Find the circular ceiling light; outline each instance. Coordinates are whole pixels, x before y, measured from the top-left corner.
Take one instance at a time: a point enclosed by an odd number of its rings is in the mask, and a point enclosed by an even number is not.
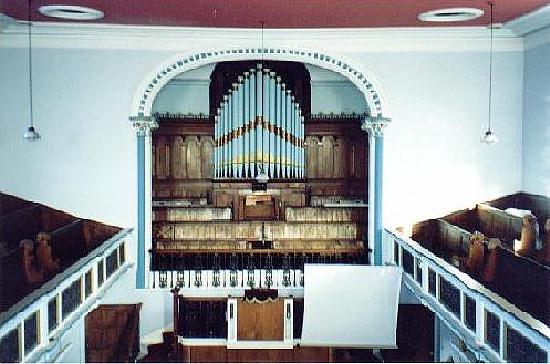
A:
[[[64,5],[46,5],[39,8],[39,12],[48,17],[65,19],[74,20],[94,20],[103,18],[104,14],[102,11],[96,9],[85,7],[80,6]]]
[[[483,10],[476,8],[445,8],[443,9],[438,9],[425,12],[419,13],[417,17],[419,21],[436,22],[451,22],[466,21],[478,18],[484,14]]]

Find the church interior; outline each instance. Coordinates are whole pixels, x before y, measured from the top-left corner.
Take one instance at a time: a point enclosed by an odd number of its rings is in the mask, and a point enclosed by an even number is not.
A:
[[[200,0],[194,4],[169,0],[161,4],[70,0],[61,5],[44,0],[5,0],[0,3],[0,287],[0,362],[550,362],[550,2],[545,0],[407,1],[234,1]]]

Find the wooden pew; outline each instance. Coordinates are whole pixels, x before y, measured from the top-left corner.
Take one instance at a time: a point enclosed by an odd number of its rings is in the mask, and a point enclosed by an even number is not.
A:
[[[412,239],[418,242],[424,247],[445,259],[455,266],[462,267],[465,263],[469,249],[469,244],[471,233],[459,226],[454,225],[443,219],[432,219],[420,222],[413,225]]]
[[[34,240],[37,234],[41,229],[41,222],[40,218],[41,208],[38,204],[33,204],[17,210],[15,210],[8,214],[0,217],[1,223],[0,240],[8,242],[8,249],[10,250],[18,248],[19,241],[23,239],[29,239]]]
[[[61,260],[61,267],[66,267],[85,255],[86,250],[83,232],[83,220],[78,219],[67,225],[52,231],[51,236],[51,244],[53,255]]]
[[[520,256],[510,249],[504,248],[499,248],[494,252],[498,255],[493,280],[485,282],[488,287],[523,310],[529,312],[536,318],[542,321],[546,324],[550,324],[550,268],[549,268],[530,258]]]

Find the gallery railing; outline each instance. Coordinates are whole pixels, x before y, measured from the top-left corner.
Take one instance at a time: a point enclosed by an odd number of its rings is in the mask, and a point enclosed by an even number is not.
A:
[[[230,253],[190,254],[177,256],[173,255],[161,259],[157,256],[149,277],[150,287],[156,289],[171,289],[177,287],[184,290],[196,290],[200,291],[226,289],[244,289],[257,288],[278,289],[303,288],[303,272],[304,264],[309,263],[336,264],[340,263],[355,264],[366,264],[366,256],[358,254],[352,255],[349,251],[327,256],[317,253],[306,253],[302,252],[286,253],[275,252],[271,253]]]
[[[546,325],[486,288],[482,284],[423,247],[418,242],[386,229],[384,241],[393,245],[393,262],[404,269],[403,282],[418,298],[449,325],[479,357],[477,359],[488,361],[526,362],[549,362],[550,354],[550,328]]]
[[[7,311],[0,314],[0,362],[22,362],[45,361],[49,352],[53,351],[59,338],[99,300],[123,272],[132,266],[128,254],[130,250],[129,239],[130,229],[126,229],[106,241],[86,256],[82,258],[13,306]],[[62,354],[56,351],[56,355]]]
[[[150,273],[150,278],[152,282],[152,288],[167,289],[171,289],[177,287],[181,289],[202,290],[223,289],[227,290],[236,289],[246,289],[259,288],[270,289],[293,288],[303,288],[303,270],[297,269],[271,269],[231,270],[225,269],[215,270],[210,269],[206,270],[184,270],[154,271]]]

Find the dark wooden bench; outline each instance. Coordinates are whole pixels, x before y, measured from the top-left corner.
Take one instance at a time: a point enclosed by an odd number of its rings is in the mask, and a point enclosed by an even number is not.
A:
[[[34,204],[17,210],[15,210],[8,214],[0,217],[0,240],[8,242],[8,250],[17,249],[19,245],[19,241],[23,239],[29,239],[34,240],[38,232],[41,231],[41,218],[40,220],[41,209],[39,205]]]

